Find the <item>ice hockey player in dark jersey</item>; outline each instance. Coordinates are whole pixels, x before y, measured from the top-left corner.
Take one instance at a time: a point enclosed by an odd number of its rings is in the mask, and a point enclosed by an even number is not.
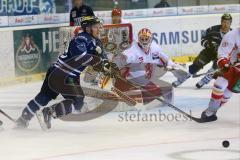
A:
[[[204,48],[196,58],[193,63],[193,64],[189,66],[189,74],[186,75],[178,79],[177,81],[173,82],[173,86],[176,87],[180,85],[193,75],[195,74],[211,61],[213,62],[212,69],[208,70],[208,74],[203,77],[196,85],[197,88],[201,88],[202,86],[207,84],[213,79],[212,77],[214,72],[217,68],[217,63],[216,65],[217,59],[217,51],[219,46],[220,46],[222,39],[225,34],[231,30],[230,25],[231,27],[232,19],[231,15],[226,13],[221,18],[221,25],[219,25],[213,26],[207,29],[205,34],[203,35],[201,40],[201,44]]]
[[[94,13],[91,7],[88,6],[83,3],[83,0],[74,0],[73,3],[74,3],[74,7],[72,9],[70,13],[70,26],[80,26],[81,22],[81,17],[88,16],[94,16]]]
[[[79,33],[77,37],[73,38],[70,42],[69,46],[68,51],[59,57],[56,63],[53,64],[48,70],[44,81],[40,91],[35,98],[30,101],[24,109],[21,116],[17,121],[17,128],[23,128],[28,127],[29,121],[34,117],[35,113],[43,107],[47,105],[51,100],[55,99],[60,93],[67,101],[69,105],[57,105],[57,104],[53,107],[45,108],[44,111],[49,111],[47,113],[45,112],[45,117],[52,116],[53,113],[56,119],[57,118],[68,114],[73,112],[74,110],[81,111],[82,105],[83,107],[84,95],[82,89],[80,85],[79,77],[82,71],[88,66],[92,66],[99,69],[97,71],[103,71],[103,66],[107,60],[103,60],[102,53],[103,51],[101,42],[98,38],[100,31],[100,22],[98,18],[93,16],[89,17],[83,17],[82,20],[81,25],[83,32]],[[71,91],[74,87],[75,92]],[[75,86],[70,88],[69,85]],[[51,109],[51,114],[49,113]],[[76,92],[77,87],[77,94]]]

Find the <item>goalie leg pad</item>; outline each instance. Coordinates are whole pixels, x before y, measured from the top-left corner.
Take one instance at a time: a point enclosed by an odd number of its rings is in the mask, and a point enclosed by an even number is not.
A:
[[[143,88],[142,93],[143,99],[143,103],[146,104],[151,102],[156,98],[154,97],[159,97],[161,95],[161,91],[160,87],[151,82],[144,87]]]
[[[173,89],[172,85],[164,81],[160,80],[159,80],[158,84],[155,84],[151,82],[149,84],[145,86],[143,92],[142,90],[143,100],[144,104],[150,103],[152,101],[157,97],[163,96],[162,97],[168,102],[172,102],[173,100]]]

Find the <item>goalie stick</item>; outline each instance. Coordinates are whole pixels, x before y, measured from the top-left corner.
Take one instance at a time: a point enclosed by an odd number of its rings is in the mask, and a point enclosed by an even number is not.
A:
[[[157,100],[161,102],[166,104],[169,107],[175,110],[189,118],[198,123],[204,123],[204,121],[200,118],[198,118],[194,117],[180,109],[172,104],[166,101],[159,97],[154,96],[152,93],[148,92],[145,92],[149,95],[152,96]],[[111,76],[117,78],[118,78],[126,82],[135,87],[139,87],[123,78],[118,74],[114,74],[113,72],[109,71],[109,74],[113,75]],[[117,73],[116,71],[115,73]]]
[[[125,94],[121,91],[115,87],[112,87],[111,90],[113,92],[121,98],[124,102],[130,106],[135,106],[137,103],[134,99]]]

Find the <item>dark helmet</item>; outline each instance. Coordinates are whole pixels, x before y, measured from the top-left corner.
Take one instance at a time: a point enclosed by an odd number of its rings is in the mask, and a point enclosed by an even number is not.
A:
[[[89,27],[93,25],[97,24],[101,22],[99,18],[95,16],[85,16],[81,18],[81,27],[83,30],[87,28],[85,27]]]
[[[232,17],[231,14],[227,13],[226,13],[222,15],[221,20],[221,21],[225,20],[229,20],[232,21]]]

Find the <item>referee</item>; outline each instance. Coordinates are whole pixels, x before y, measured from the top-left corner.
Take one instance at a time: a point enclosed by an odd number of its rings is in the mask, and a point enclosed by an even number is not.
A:
[[[94,14],[92,8],[88,6],[83,3],[83,0],[73,0],[73,4],[74,6],[71,11],[70,14],[70,26],[80,26],[81,18],[81,17],[86,16],[94,16]]]

